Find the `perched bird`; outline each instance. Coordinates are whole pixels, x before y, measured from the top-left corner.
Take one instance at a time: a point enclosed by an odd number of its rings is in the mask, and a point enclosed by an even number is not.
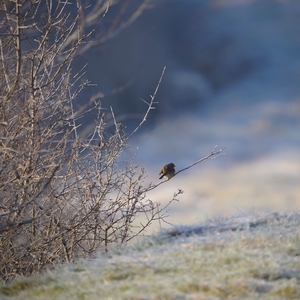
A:
[[[162,175],[158,178],[161,179],[165,176],[169,179],[173,177],[175,174],[175,165],[172,163],[170,163],[164,166],[159,174],[160,175]]]

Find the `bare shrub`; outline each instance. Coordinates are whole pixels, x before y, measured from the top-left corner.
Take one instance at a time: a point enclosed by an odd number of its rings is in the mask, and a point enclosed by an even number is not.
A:
[[[85,112],[82,106],[79,111],[75,111],[75,101],[78,94],[88,82],[80,83],[81,74],[72,74],[72,60],[88,36],[82,28],[84,17],[79,0],[76,8],[77,12],[75,16],[71,16],[67,1],[54,1],[48,0],[42,6],[40,1],[2,1],[0,31],[1,80],[0,169],[0,253],[1,257],[0,272],[1,279],[8,280],[14,278],[16,274],[29,275],[47,266],[53,266],[58,263],[72,261],[76,258],[90,256],[98,249],[108,249],[110,244],[119,245],[127,241],[150,224],[160,213],[162,209],[159,204],[145,200],[145,191],[141,188],[145,172],[131,161],[122,161],[121,156],[127,146],[128,137],[122,127],[112,116],[113,110],[105,115],[100,103],[95,103],[92,109],[97,111],[95,131],[92,137],[87,141],[81,139],[76,131]],[[147,217],[147,222],[138,229],[133,229],[133,221],[137,213],[144,213]],[[106,119],[114,121],[115,130],[108,130]],[[109,7],[104,5],[100,10],[98,1],[98,12],[104,13]]]
[[[116,121],[112,108],[106,110],[95,100],[94,105],[76,110],[75,102],[78,95],[89,82],[81,82],[81,74],[72,74],[72,61],[88,36],[83,26],[86,19],[79,1],[74,4],[58,0],[36,1],[0,1],[0,69],[0,218],[0,277],[6,281],[12,279],[17,275],[29,275],[46,267],[54,267],[57,263],[70,262],[80,257],[93,256],[96,250],[108,251],[109,247],[122,245],[146,229],[153,221],[164,220],[164,210],[182,191],[177,192],[167,205],[163,206],[146,198],[146,193],[159,185],[144,185],[145,171],[134,163],[134,159],[124,160],[122,155],[128,146],[128,140],[141,126],[154,105],[154,101],[162,76],[147,106],[145,117],[133,132],[127,135],[122,125]],[[78,135],[78,128],[87,109],[96,112],[94,131],[87,141]],[[99,0],[96,7],[103,14],[107,11],[108,5]],[[138,215],[143,215],[145,221],[137,225],[133,222]],[[69,13],[69,5],[76,6],[76,15]],[[109,129],[108,123],[114,124]]]

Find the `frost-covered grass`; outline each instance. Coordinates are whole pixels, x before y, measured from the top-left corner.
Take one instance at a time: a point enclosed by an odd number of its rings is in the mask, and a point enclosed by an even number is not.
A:
[[[300,212],[289,215],[271,214],[252,217],[237,217],[209,221],[199,226],[182,226],[163,231],[156,235],[138,242],[123,251],[100,255],[97,259],[86,261],[73,265],[67,265],[51,272],[26,278],[21,278],[7,285],[0,285],[0,299],[126,299],[267,299],[300,299]]]

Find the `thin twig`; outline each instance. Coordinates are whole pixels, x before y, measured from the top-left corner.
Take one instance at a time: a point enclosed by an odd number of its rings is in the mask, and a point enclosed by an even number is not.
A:
[[[218,146],[219,145],[214,146],[214,147],[209,155],[203,158],[202,158],[189,166],[176,172],[174,176],[173,177],[186,170],[203,161],[209,159],[215,159],[222,155],[224,155],[226,154],[221,152],[226,148],[222,147],[221,146],[220,150],[216,151],[216,149]]]
[[[120,125],[116,122],[116,120],[112,106],[110,106],[111,113],[115,127],[116,133],[118,135],[119,139],[123,145],[123,143],[124,143],[122,139],[120,134],[120,130],[118,129],[120,129]]]
[[[150,95],[150,96],[151,99],[149,103],[142,99],[143,103],[144,101],[148,106],[148,108],[144,115],[144,116],[142,120],[138,126],[129,134],[128,139],[136,132],[137,132],[144,122],[146,122],[146,120],[150,111],[151,110],[156,108],[153,105],[153,104],[158,102],[154,102],[154,100],[155,98],[161,83],[163,77],[166,69],[166,67],[165,65],[161,74],[160,78],[153,95]]]

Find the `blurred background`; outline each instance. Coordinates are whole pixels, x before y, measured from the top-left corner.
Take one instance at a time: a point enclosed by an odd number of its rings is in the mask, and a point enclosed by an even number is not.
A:
[[[156,109],[152,110],[141,130],[131,141],[129,152],[133,154],[138,150],[136,161],[146,169],[147,177],[144,184],[157,183],[161,166],[172,161],[178,171],[209,154],[215,145],[224,146],[226,155],[213,160],[207,160],[180,174],[147,195],[151,200],[167,203],[179,188],[185,192],[170,206],[167,221],[173,224],[193,224],[210,218],[252,214],[269,211],[288,212],[299,210],[300,204],[300,2],[292,0],[167,0],[163,1],[151,0],[124,0],[109,8],[90,39],[95,43],[75,61],[76,69],[80,70],[88,62],[85,75],[92,84],[80,95],[82,103],[91,99],[100,99],[104,107],[113,106],[117,121],[125,123],[129,132],[138,125],[147,107],[141,99],[149,101],[165,65],[166,71],[156,98]],[[118,26],[122,28],[98,44],[102,32],[108,32]],[[90,136],[92,124],[86,118],[83,135]],[[134,16],[134,21],[127,26],[122,26]]]

